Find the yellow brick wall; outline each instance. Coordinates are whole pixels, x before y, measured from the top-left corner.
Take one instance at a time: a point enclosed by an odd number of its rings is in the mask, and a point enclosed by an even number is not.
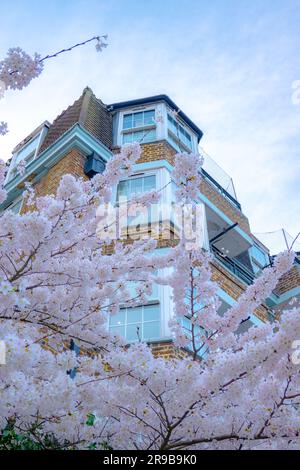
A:
[[[149,162],[157,160],[167,160],[170,164],[174,164],[174,158],[176,151],[165,141],[155,142],[146,144],[142,144],[142,153],[138,163]]]
[[[219,284],[219,285],[229,296],[237,301],[240,296],[245,290],[246,286],[233,275],[228,272],[223,266],[216,261],[211,264],[212,270],[212,279]],[[262,305],[254,311],[255,315],[263,321],[267,321],[268,317],[268,308],[264,305]]]
[[[174,158],[176,151],[169,145],[167,141],[163,140],[162,141],[158,141],[141,145],[141,149],[142,151],[141,156],[137,163],[141,163],[154,161],[159,160],[167,160],[170,164],[174,164]],[[120,148],[115,146],[113,149],[113,153],[117,153]]]
[[[277,295],[281,295],[294,288],[300,286],[300,271],[299,267],[295,266],[293,268],[280,279],[275,291]]]
[[[35,186],[36,192],[39,196],[53,194],[55,194],[56,191],[62,176],[66,174],[71,174],[78,177],[82,177],[87,180],[87,177],[84,173],[83,167],[84,167],[85,158],[77,149],[73,149],[67,154],[58,162],[52,167],[51,167],[47,173]]]
[[[155,357],[162,357],[165,359],[181,359],[188,356],[188,352],[182,349],[176,348],[172,342],[171,341],[169,342],[168,342],[151,343],[151,349],[154,356]]]
[[[211,185],[207,181],[203,179],[200,185],[200,189],[202,194],[206,196],[211,202],[234,222],[239,224],[240,228],[250,235],[251,233],[248,219],[241,211],[236,208]]]

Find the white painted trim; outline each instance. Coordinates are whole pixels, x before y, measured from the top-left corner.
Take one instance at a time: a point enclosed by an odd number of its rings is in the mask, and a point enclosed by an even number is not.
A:
[[[117,139],[117,144],[119,146],[123,146],[122,137],[124,133],[123,130],[123,118],[125,114],[129,114],[138,112],[142,111],[146,111],[155,110],[155,114],[159,108],[159,104],[154,104],[152,105],[138,106],[126,108],[118,112]],[[125,129],[125,133],[135,132],[140,130],[147,129],[146,125],[141,127],[137,128]],[[156,139],[154,140],[159,140],[157,135],[162,133],[161,127],[157,125],[159,124],[154,122],[153,127],[155,126],[156,130]]]
[[[19,196],[4,210],[12,210],[14,206],[18,204],[20,202],[22,202],[23,197],[21,196],[23,195]],[[19,214],[22,208],[23,203],[21,203],[21,205],[19,209],[18,214]]]
[[[195,152],[196,152],[198,148],[198,138],[195,133],[186,123],[180,116],[176,116],[176,118],[172,116],[172,109],[167,105],[165,105],[166,109],[165,118],[165,138],[168,142],[171,146],[172,145],[172,141],[168,138],[168,114],[170,114],[176,122],[187,131],[191,138],[192,148],[188,151]],[[186,147],[187,147],[184,143],[182,144]]]
[[[47,126],[43,125],[45,126],[34,136],[22,147],[17,150],[13,155],[12,158],[7,175],[6,176],[5,184],[7,184],[10,180],[12,171],[16,168],[16,161],[19,154],[19,153],[23,151],[28,147],[35,141],[33,140],[37,140],[37,144],[35,148],[26,156],[28,157],[23,157],[21,161],[25,160],[29,157],[28,156],[34,153],[34,155],[32,159],[27,164],[32,162],[36,159],[42,142],[48,130]]]
[[[160,285],[158,286],[161,305],[161,339],[169,339],[172,335],[169,325],[169,320],[173,317],[174,313],[174,305],[173,301],[172,288],[169,286]],[[173,268],[165,268],[159,271],[159,275],[165,277],[171,274]]]

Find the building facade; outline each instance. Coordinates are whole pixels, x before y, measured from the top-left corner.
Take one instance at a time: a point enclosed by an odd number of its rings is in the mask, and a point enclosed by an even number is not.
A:
[[[37,195],[54,194],[63,174],[70,173],[78,177],[89,178],[105,169],[105,163],[124,143],[141,141],[142,153],[132,175],[115,189],[112,204],[117,203],[120,197],[156,189],[162,190],[161,202],[167,206],[174,202],[174,191],[171,174],[175,154],[179,151],[196,152],[203,133],[177,106],[168,96],[163,95],[106,105],[93,94],[92,90],[86,88],[79,99],[65,110],[51,123],[45,121],[15,148],[9,162],[5,185],[9,196],[0,209],[22,212],[22,193],[28,180],[35,186]],[[246,288],[272,260],[267,249],[251,232],[249,222],[238,201],[232,179],[207,155],[202,170],[202,180],[197,203],[202,210],[203,247],[213,253],[212,269],[213,277],[219,285],[218,295],[221,301],[220,314],[233,305]],[[137,326],[140,338],[151,343],[156,354],[169,356],[174,354],[168,322],[172,315],[172,297],[170,289],[165,286],[155,286],[147,304],[132,308],[123,308],[111,318],[110,329],[124,337],[130,342],[137,340]],[[284,276],[273,293],[248,319],[241,328],[269,321],[294,297],[300,297],[300,253],[291,271]],[[166,236],[160,236],[158,250],[167,250],[176,238],[176,225],[170,216],[162,210],[154,216]],[[18,166],[21,161],[25,161],[25,173],[18,173]]]

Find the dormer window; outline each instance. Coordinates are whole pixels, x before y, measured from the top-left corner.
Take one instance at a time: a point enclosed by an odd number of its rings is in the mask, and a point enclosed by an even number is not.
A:
[[[10,181],[15,178],[18,174],[18,167],[21,162],[25,163],[25,170],[30,164],[37,157],[38,151],[45,136],[49,126],[49,124],[46,120],[44,123],[25,139],[14,149],[12,158],[9,170],[7,176],[6,183]]]
[[[143,143],[153,141],[156,139],[155,109],[148,109],[146,110],[128,113],[124,113],[123,117],[122,136],[122,143],[127,143],[138,142]]]

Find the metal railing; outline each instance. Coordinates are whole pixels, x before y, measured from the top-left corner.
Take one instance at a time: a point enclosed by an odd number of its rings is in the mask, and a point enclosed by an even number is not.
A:
[[[236,260],[234,260],[228,257],[223,255],[221,251],[216,248],[215,246],[211,245],[211,248],[214,255],[217,260],[240,279],[248,285],[252,284],[255,278],[255,275],[249,270]]]

